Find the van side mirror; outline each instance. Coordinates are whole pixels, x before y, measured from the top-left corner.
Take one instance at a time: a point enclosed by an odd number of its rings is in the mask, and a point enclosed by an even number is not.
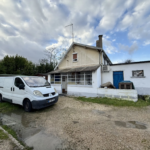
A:
[[[25,85],[23,84],[19,84],[19,89],[24,89],[25,87]]]

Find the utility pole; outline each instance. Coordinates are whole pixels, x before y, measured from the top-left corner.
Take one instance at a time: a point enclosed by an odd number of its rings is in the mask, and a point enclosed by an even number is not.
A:
[[[73,28],[73,24],[69,24],[71,25],[64,26],[67,27],[72,26],[72,42],[74,42],[74,37]]]

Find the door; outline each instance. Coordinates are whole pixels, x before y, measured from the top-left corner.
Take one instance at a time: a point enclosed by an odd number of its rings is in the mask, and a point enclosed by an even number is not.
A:
[[[13,95],[12,100],[13,98],[13,103],[14,103],[22,105],[22,102],[25,97],[26,92],[24,87],[24,89],[19,89],[19,85],[24,85],[25,88],[25,85],[21,78],[17,77],[15,79],[14,77],[13,91]]]
[[[12,87],[13,83],[13,78],[9,77],[7,77],[4,79],[3,86],[2,90],[3,92],[2,94],[3,98],[4,101],[12,102],[12,95],[13,91]]]
[[[62,76],[62,93],[67,94],[67,76]]]
[[[123,71],[115,71],[117,72],[113,72],[113,83],[116,88],[119,89],[119,82],[123,81],[124,80],[123,77]]]

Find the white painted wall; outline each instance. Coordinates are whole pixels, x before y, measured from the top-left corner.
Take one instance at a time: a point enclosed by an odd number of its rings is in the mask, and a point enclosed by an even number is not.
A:
[[[49,74],[48,77],[48,82],[51,82],[51,78]]]
[[[128,100],[136,102],[138,100],[137,91],[135,90],[131,90],[115,89],[111,89],[97,88],[82,86],[74,86],[68,85],[67,92],[68,95],[77,96],[95,97],[101,97],[116,98],[124,100]],[[61,85],[53,85],[53,86],[57,91],[60,95],[61,93]]]
[[[97,92],[100,97],[105,97],[114,98],[118,98],[123,100],[125,100],[123,99],[128,100],[136,102],[138,99],[137,95],[137,91],[136,90],[132,90],[118,89],[112,89],[98,88],[98,91]]]
[[[101,68],[100,66],[97,70],[92,72],[92,87],[95,88],[99,88],[101,84]]]
[[[124,79],[125,80],[129,80],[133,82],[136,90],[137,90],[138,94],[143,95],[150,95],[150,68],[149,70],[150,66],[150,63],[136,63],[138,64],[134,64],[120,65],[110,66],[110,71],[108,72],[102,72],[102,84],[107,82],[111,82],[113,85],[113,71],[123,71]],[[132,75],[132,71],[134,71],[135,70],[144,70],[144,76],[146,77],[140,78],[133,78]]]

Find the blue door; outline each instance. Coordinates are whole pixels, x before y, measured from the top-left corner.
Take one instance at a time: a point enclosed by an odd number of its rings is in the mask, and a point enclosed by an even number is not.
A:
[[[117,72],[113,72],[113,83],[116,88],[119,89],[119,82],[123,81],[123,71],[115,71]]]

